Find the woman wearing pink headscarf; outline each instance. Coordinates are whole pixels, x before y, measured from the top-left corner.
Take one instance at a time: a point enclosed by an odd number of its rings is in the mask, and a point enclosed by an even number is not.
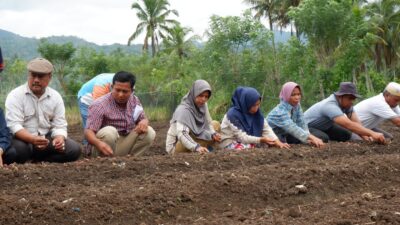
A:
[[[305,124],[303,113],[300,105],[301,95],[301,89],[299,85],[293,82],[288,82],[283,85],[279,97],[281,102],[267,115],[267,120],[274,132],[282,142],[285,142],[290,144],[307,143],[311,144],[317,147],[323,147],[324,145],[323,141],[319,138],[313,135],[313,130],[309,130],[306,123]]]

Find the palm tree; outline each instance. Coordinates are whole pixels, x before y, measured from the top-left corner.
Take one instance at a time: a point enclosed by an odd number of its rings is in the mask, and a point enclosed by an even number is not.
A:
[[[270,30],[272,33],[273,29],[273,23],[277,21],[278,16],[277,11],[276,11],[280,3],[280,0],[244,0],[244,2],[251,5],[250,11],[255,11],[255,18],[259,19],[262,17],[267,17],[269,23]],[[272,47],[274,59],[273,75],[278,84],[279,82],[280,84],[279,77],[280,71],[280,67],[277,56],[276,52],[275,37],[273,36],[271,42],[272,40]],[[268,79],[264,80],[267,81]]]
[[[378,36],[379,38],[375,44],[375,59],[378,71],[382,66],[382,58],[384,59],[386,68],[395,68],[397,62],[400,57],[400,3],[396,0],[383,0],[381,1],[375,2],[367,6],[367,18],[371,25],[375,31],[374,34]]]
[[[289,24],[290,25],[291,31],[291,36],[293,36],[293,26],[296,33],[296,35],[299,39],[300,34],[301,33],[297,31],[297,28],[295,24],[293,24],[293,22],[288,15],[288,11],[289,11],[291,7],[298,7],[301,1],[302,0],[283,0],[277,5],[276,10],[275,10],[277,14],[276,21],[282,32],[282,28],[286,28]]]
[[[193,46],[193,42],[200,39],[200,37],[196,35],[189,37],[187,37],[191,31],[192,32],[194,31],[190,28],[186,27],[182,27],[181,25],[177,24],[177,25],[173,27],[170,31],[169,35],[164,38],[163,44],[166,52],[173,53],[175,53],[181,59],[188,56],[188,52],[191,47]]]
[[[250,10],[255,11],[255,13],[256,13],[254,17],[259,19],[262,17],[267,17],[267,18],[269,22],[269,26],[271,31],[273,30],[273,23],[276,21],[277,15],[275,12],[277,4],[279,4],[280,0],[245,0],[243,1],[251,6]]]
[[[171,26],[178,23],[176,20],[170,19],[166,19],[171,13],[178,16],[178,12],[176,10],[172,10],[168,9],[169,4],[168,0],[141,0],[143,3],[143,7],[137,2],[132,4],[131,8],[137,11],[136,14],[140,21],[136,28],[135,32],[131,35],[128,41],[128,46],[135,39],[143,32],[146,32],[143,45],[143,50],[148,50],[148,45],[149,37],[151,40],[152,56],[154,57],[158,48],[159,39],[164,37],[166,33],[170,32]]]

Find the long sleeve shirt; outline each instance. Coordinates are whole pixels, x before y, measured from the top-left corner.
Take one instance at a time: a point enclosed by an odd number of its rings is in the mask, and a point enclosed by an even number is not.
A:
[[[32,135],[45,135],[50,132],[52,137],[60,135],[67,137],[67,122],[65,118],[65,110],[64,103],[60,94],[52,88],[47,87],[44,94],[39,98],[32,93],[27,83],[16,88],[9,93],[6,99],[6,116],[7,125],[13,135],[24,128]]]
[[[1,110],[0,108],[0,148],[2,148],[5,153],[9,148],[11,143],[10,139],[11,139],[9,130],[7,126],[3,112],[2,108]]]
[[[140,101],[138,97],[133,94],[131,94],[125,106],[121,107],[117,104],[111,93],[108,93],[93,102],[89,107],[86,129],[90,129],[96,133],[102,128],[106,126],[112,126],[116,128],[119,134],[125,135],[129,133],[135,129],[137,123],[144,119],[147,119],[144,110]]]
[[[277,135],[284,135],[288,134],[296,138],[302,142],[306,144],[310,133],[304,119],[304,118],[300,104],[298,107],[294,107],[287,102],[281,101],[281,103],[274,108],[267,116],[267,120],[272,129],[274,130]]]
[[[219,144],[221,148],[224,148],[229,145],[235,141],[246,144],[256,144],[260,143],[261,137],[258,137],[249,135],[244,131],[235,126],[228,118],[226,114],[222,120],[221,129],[221,140],[220,144]],[[271,128],[268,124],[266,120],[264,120],[264,123],[262,137],[267,137],[272,139],[276,141],[277,137]]]
[[[181,142],[184,147],[192,151],[196,151],[195,150],[199,145],[190,135],[190,128],[183,124],[179,122],[175,122],[171,124],[170,123],[170,127],[167,133],[166,146],[166,150],[169,154],[173,154],[175,150],[176,144],[179,140]],[[206,112],[206,119],[208,123],[210,128],[211,134],[215,133],[215,131],[212,125],[211,126],[212,119],[209,113],[210,112]]]

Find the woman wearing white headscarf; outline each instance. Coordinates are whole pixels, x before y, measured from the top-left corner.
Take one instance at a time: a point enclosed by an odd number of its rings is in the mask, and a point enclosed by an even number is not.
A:
[[[175,111],[170,122],[170,127],[167,134],[166,147],[166,151],[170,154],[177,152],[196,152],[205,153],[212,149],[215,141],[219,142],[221,138],[219,134],[213,129],[219,127],[219,123],[211,120],[207,105],[207,101],[211,95],[211,87],[206,80],[196,80],[193,84],[188,94],[183,97],[181,102]]]

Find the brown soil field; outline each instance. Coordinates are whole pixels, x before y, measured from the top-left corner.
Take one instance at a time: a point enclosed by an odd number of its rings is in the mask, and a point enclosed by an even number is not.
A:
[[[157,133],[157,138],[151,150],[141,157],[126,157],[83,159],[73,163],[61,164],[44,163],[7,166],[0,170],[0,224],[156,224],[322,224],[345,225],[400,224],[400,134],[399,129],[385,125],[385,128],[394,134],[395,140],[387,146],[367,143],[330,143],[323,149],[318,149],[305,145],[297,145],[288,150],[274,148],[258,149],[237,152],[219,151],[204,155],[195,154],[165,155],[164,146],[168,123],[151,123]],[[79,125],[69,127],[70,136],[80,142],[83,135]]]

